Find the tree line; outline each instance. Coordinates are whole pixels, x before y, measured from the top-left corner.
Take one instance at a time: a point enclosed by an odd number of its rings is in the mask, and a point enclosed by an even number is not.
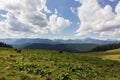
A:
[[[120,48],[120,43],[116,44],[110,44],[104,45],[100,45],[92,49],[92,51],[104,51],[116,49]]]
[[[0,42],[0,47],[12,48],[12,46],[3,42]]]

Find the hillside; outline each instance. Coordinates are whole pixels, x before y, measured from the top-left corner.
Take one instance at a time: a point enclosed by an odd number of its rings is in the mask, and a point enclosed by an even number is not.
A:
[[[99,45],[93,48],[92,51],[105,51],[110,50],[119,49],[120,47],[120,43],[114,44],[116,43],[112,44],[108,44],[104,45]]]
[[[115,56],[116,55],[120,55],[120,49],[110,51],[102,52],[93,52],[84,54],[80,54],[62,53],[58,53],[57,51],[41,50],[30,50],[26,49],[22,50],[22,53],[15,53],[17,52],[12,49],[2,48],[0,48],[0,80],[120,80],[120,61],[119,63],[120,58],[117,60],[113,60],[110,58],[103,57],[106,56],[111,55]]]
[[[54,45],[50,44],[44,44],[35,43],[28,45],[23,48],[32,49],[38,49],[51,50],[65,51],[68,52],[85,52],[90,51],[97,46],[99,45],[95,44],[58,44]]]

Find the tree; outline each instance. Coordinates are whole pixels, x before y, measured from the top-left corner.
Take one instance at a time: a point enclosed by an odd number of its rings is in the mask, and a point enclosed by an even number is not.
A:
[[[109,50],[116,49],[120,48],[120,43],[116,44],[115,43],[113,44],[101,45],[96,47],[91,50],[94,51],[105,51]]]
[[[0,42],[0,47],[12,48],[12,46],[2,42]]]

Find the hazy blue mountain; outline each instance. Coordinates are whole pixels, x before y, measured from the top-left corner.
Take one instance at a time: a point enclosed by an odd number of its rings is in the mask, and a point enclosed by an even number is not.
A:
[[[59,39],[53,40],[61,43],[87,43],[90,44],[88,43],[95,44],[108,44],[115,43],[119,43],[120,41],[114,40],[100,40],[88,38],[84,39],[79,39],[71,40],[73,39],[65,40]]]
[[[5,43],[13,45],[13,47],[22,48],[26,46],[34,43],[45,44],[50,44],[54,45],[59,44],[97,44],[101,45],[105,44],[118,43],[120,42],[120,41],[114,40],[100,40],[88,38],[84,39],[73,39],[75,40],[71,39],[66,40],[58,39],[53,40],[47,39],[38,39],[40,38],[32,39],[23,39],[25,38],[17,39],[12,39],[9,38],[5,39],[0,39],[0,42],[5,42]]]
[[[3,42],[9,44],[15,44],[13,43],[17,40],[15,39],[7,38],[5,39],[0,39],[0,42]]]
[[[20,39],[16,40],[13,44],[19,44],[32,43],[40,43],[53,44],[58,44],[60,43],[52,40],[46,39]]]

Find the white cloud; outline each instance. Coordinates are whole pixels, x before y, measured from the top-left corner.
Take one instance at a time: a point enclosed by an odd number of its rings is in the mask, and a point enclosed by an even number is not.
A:
[[[0,22],[0,32],[4,32],[4,36],[8,37],[12,37],[16,38],[18,35],[21,39],[21,37],[38,37],[42,34],[45,34],[49,32],[47,31],[56,32],[60,32],[64,27],[69,26],[69,20],[65,19],[61,17],[58,17],[57,15],[58,13],[56,9],[56,12],[57,14],[52,14],[50,18],[50,22],[49,23],[49,18],[48,20],[46,14],[51,13],[51,11],[47,8],[46,4],[46,0],[21,0],[23,1],[19,0],[0,0],[0,10],[8,11],[7,12],[7,14],[2,14],[2,16],[6,18],[5,20],[1,21]],[[51,21],[51,17],[54,20],[52,17],[54,15],[56,15],[54,23],[53,21]],[[9,32],[9,36],[8,34]]]
[[[20,10],[24,12],[30,11],[28,12],[35,11],[43,10],[49,13],[50,12],[52,11],[48,10],[47,6],[46,5],[46,0],[35,0],[31,1],[27,0],[21,0],[23,1],[19,0],[0,0],[0,9],[6,10],[9,11],[13,11],[13,12],[15,11],[19,11]]]
[[[78,1],[82,4],[79,8],[78,6],[78,16],[81,22],[79,29],[77,30],[77,34],[75,35],[80,36],[86,36],[90,34],[90,33],[94,33],[95,35],[95,33],[101,35],[98,37],[110,38],[114,38],[116,37],[117,39],[118,35],[120,38],[120,1],[116,7],[115,12],[116,12],[115,14],[112,10],[112,7],[109,5],[107,5],[103,8],[101,7],[97,1],[98,0],[80,0]],[[106,36],[107,34],[107,37]]]
[[[76,9],[72,7],[70,7],[71,12],[74,14],[76,14]]]
[[[58,12],[56,8],[55,10],[55,14],[58,14]]]
[[[65,28],[70,26],[71,22],[67,19],[65,19],[61,17],[57,16],[59,15],[54,14],[50,16],[50,18],[49,27],[52,33],[58,33]]]
[[[7,31],[10,33],[19,32],[18,36],[19,35],[24,34],[32,34],[33,32],[33,36],[35,34],[40,34],[38,35],[45,33],[46,33],[46,28],[47,30],[46,26],[48,25],[48,22],[45,14],[41,12],[43,11],[42,10],[46,11],[47,13],[51,11],[49,10],[48,10],[45,4],[46,4],[46,0],[32,0],[34,1],[25,0],[19,1],[21,0],[10,0],[4,1],[6,0],[1,0],[0,3],[0,10],[8,11],[7,12],[7,14],[1,15],[7,18],[3,21],[1,21],[1,25],[0,28],[4,26],[4,27],[8,28],[4,30]],[[12,36],[14,36],[13,34]]]

